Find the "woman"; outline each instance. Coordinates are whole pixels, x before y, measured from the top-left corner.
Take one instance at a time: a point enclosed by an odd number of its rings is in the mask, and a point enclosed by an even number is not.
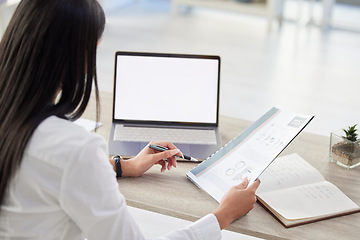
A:
[[[96,0],[22,0],[12,18],[0,44],[0,206],[0,239],[145,239],[127,209],[124,198],[118,190],[113,161],[109,164],[105,140],[95,134],[89,133],[70,122],[81,116],[87,106],[93,82],[98,106],[98,91],[96,73],[96,48],[104,29],[105,19],[103,11]],[[230,190],[224,198],[215,212],[206,216],[188,227],[168,234],[164,239],[221,239],[220,230],[251,210],[256,200],[255,193],[260,181],[246,188],[247,180]],[[120,162],[123,176],[139,176],[155,164],[162,164],[162,171],[176,165],[174,154],[182,154],[170,143],[156,143],[168,147],[170,151],[158,152],[146,147],[134,159]],[[161,159],[168,159],[167,163]]]

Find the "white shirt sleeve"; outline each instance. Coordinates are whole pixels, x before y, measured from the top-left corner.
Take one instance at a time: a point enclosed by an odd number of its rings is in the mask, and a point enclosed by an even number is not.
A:
[[[221,234],[220,227],[216,218],[214,214],[209,214],[204,217],[193,223],[186,228],[173,231],[163,236],[155,239],[158,240],[176,240],[193,239],[204,240],[221,239]]]
[[[145,239],[138,226],[128,211],[124,197],[119,191],[115,175],[111,165],[108,160],[107,149],[105,141],[101,137],[95,136],[83,140],[70,156],[69,164],[65,167],[60,188],[60,204],[64,210],[83,232],[86,238],[90,240],[95,239],[103,239],[138,240]],[[177,240],[175,239],[204,240],[221,239],[221,233],[219,225],[216,218],[212,213],[193,223],[186,228],[177,230],[156,239]]]

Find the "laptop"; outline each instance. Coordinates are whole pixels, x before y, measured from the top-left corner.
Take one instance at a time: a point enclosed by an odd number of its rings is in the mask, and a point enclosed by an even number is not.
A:
[[[112,125],[109,140],[109,154],[127,157],[135,156],[151,141],[170,141],[186,155],[200,159],[205,159],[221,148],[221,140],[218,128],[219,109],[220,61],[220,56],[180,54],[154,53],[126,52],[118,51],[115,55],[115,65],[113,107]]]

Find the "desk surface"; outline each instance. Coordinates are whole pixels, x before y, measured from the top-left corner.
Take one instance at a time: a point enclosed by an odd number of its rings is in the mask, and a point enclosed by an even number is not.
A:
[[[120,190],[125,197],[128,205],[192,221],[196,220],[215,210],[218,205],[216,201],[186,178],[185,173],[195,167],[197,163],[187,162],[179,162],[176,169],[160,173],[159,167],[155,166],[142,176],[137,178],[123,178],[119,180]],[[291,228],[286,228],[258,203],[250,213],[231,224],[227,229],[233,231],[267,239],[358,239],[360,235],[360,213],[330,219]],[[282,154],[284,155],[296,152],[322,173],[325,179],[333,183],[357,204],[360,205],[360,167],[349,170],[340,167],[328,161],[329,137],[321,136],[303,132],[292,142]],[[221,116],[219,124],[223,144],[228,142],[248,126],[252,122]],[[103,125],[96,131],[108,140],[112,113],[112,94],[102,92],[100,96],[101,100],[101,121]],[[94,103],[91,101],[83,117],[95,120]]]

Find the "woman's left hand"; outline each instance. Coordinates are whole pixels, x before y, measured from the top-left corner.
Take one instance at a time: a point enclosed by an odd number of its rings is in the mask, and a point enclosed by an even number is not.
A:
[[[148,145],[133,158],[128,160],[121,160],[122,176],[129,176],[136,177],[141,175],[144,173],[154,165],[159,163],[161,166],[161,173],[167,169],[170,171],[171,167],[176,167],[176,162],[175,155],[182,156],[180,150],[175,147],[172,143],[168,142],[152,142],[148,144],[152,144],[160,145],[169,149],[162,152],[149,148],[149,145]]]

